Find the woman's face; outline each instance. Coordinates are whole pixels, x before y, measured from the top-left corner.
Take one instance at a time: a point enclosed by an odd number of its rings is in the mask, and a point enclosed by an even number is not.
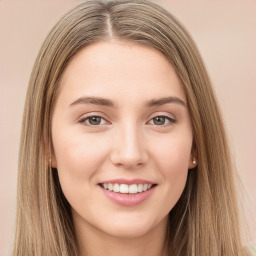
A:
[[[57,169],[61,186],[64,194],[71,206],[75,225],[81,229],[86,228],[114,236],[123,237],[134,237],[143,235],[153,230],[161,229],[166,227],[168,215],[182,194],[187,179],[188,169],[193,167],[191,152],[192,144],[192,129],[184,91],[180,82],[172,66],[160,52],[148,47],[124,41],[112,41],[95,43],[81,50],[71,61],[64,72],[60,84],[60,89],[53,115],[52,132],[54,150],[53,165]]]

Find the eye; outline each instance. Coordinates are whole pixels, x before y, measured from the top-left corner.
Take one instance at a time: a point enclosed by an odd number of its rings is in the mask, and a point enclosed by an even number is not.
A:
[[[168,116],[156,116],[150,120],[149,123],[157,126],[164,126],[168,125],[172,123],[175,123],[176,121],[175,119],[171,118]]]
[[[79,122],[89,126],[94,126],[103,125],[107,124],[107,122],[103,117],[99,116],[98,116],[94,115],[96,116],[91,116],[81,119]]]

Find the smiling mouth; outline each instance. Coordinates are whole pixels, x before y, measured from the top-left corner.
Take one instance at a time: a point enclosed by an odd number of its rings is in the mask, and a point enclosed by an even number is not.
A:
[[[151,189],[157,185],[155,184],[132,184],[130,185],[126,184],[108,183],[101,183],[99,184],[103,189],[117,193],[126,194],[135,194],[144,192]]]

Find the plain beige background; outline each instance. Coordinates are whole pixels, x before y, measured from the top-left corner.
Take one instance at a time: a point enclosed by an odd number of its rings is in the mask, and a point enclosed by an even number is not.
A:
[[[188,29],[195,40],[203,56],[215,89],[225,120],[233,156],[240,176],[244,186],[245,195],[241,196],[245,208],[247,224],[246,229],[246,241],[256,241],[256,227],[254,217],[256,210],[256,114],[256,35],[255,31],[256,19],[256,2],[252,0],[244,0],[203,1],[195,0],[184,1],[176,0],[158,0],[161,4],[168,8]],[[27,85],[34,60],[41,44],[47,33],[57,20],[69,9],[82,1],[49,1],[0,0],[0,256],[9,255],[14,225],[18,151],[22,115]]]

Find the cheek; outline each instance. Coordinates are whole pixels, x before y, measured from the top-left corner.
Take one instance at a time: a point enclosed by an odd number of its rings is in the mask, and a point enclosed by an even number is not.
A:
[[[162,179],[160,183],[164,184],[163,189],[163,200],[170,203],[165,206],[169,209],[167,210],[170,211],[179,199],[184,189],[187,179],[188,171],[188,167],[190,159],[191,150],[192,144],[192,136],[185,137],[187,138],[178,137],[167,139],[158,144],[160,146],[154,147],[154,153],[155,163],[157,164],[156,168],[158,169]]]
[[[95,137],[82,135],[74,132],[70,133],[64,130],[53,135],[53,142],[57,165],[57,169],[60,183],[63,192],[66,198],[72,206],[72,208],[79,209],[81,206],[81,202],[87,201],[90,205],[94,205],[93,195],[91,192],[95,185],[95,175],[100,169],[102,164],[105,160],[107,147],[105,141]]]
[[[190,160],[192,145],[192,136],[184,136],[184,133],[183,136],[178,136],[167,138],[161,139],[163,140],[157,143],[154,143],[153,154],[158,164],[161,165],[161,170],[162,170],[167,173],[164,174],[168,175],[173,172],[175,173],[177,171],[178,173],[183,170],[188,170]]]
[[[94,136],[76,135],[75,133],[68,135],[68,132],[64,132],[62,133],[56,134],[55,138],[53,142],[57,165],[57,169],[61,172],[68,172],[73,175],[82,176],[84,175],[89,176],[96,171],[98,166],[104,161],[107,154],[107,141],[102,140]]]
[[[56,160],[59,179],[63,192],[65,196],[74,209],[81,207],[81,203],[85,200],[91,205],[95,204],[92,199],[93,195],[91,191],[95,184],[95,178],[94,178],[105,160],[107,153],[107,142],[96,138],[96,137],[82,135],[75,135],[75,133],[70,134],[66,130],[55,134],[53,142]]]

